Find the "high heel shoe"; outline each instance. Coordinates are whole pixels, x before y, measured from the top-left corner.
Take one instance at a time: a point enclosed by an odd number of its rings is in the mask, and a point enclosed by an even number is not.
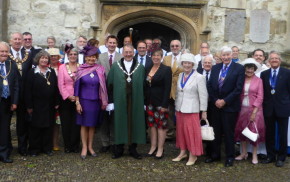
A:
[[[164,149],[161,156],[156,156],[155,154],[155,159],[158,159],[159,160],[163,158],[164,156]]]
[[[186,155],[175,157],[177,158],[172,159],[173,162],[178,162],[186,158],[187,158],[187,154],[184,154]]]
[[[253,157],[252,162],[252,164],[256,165],[257,163],[258,165],[258,159],[254,159]]]
[[[186,164],[186,166],[189,166],[194,165],[197,159],[197,156],[194,161],[188,161]]]
[[[248,154],[247,152],[246,154],[242,154],[236,157],[235,160],[240,160],[238,161],[243,160],[247,160]]]
[[[94,151],[94,153],[89,152],[92,157],[97,157],[97,155]]]
[[[153,151],[154,152],[150,154],[148,153],[147,152],[146,157],[153,157],[157,152],[158,148],[157,148]]]

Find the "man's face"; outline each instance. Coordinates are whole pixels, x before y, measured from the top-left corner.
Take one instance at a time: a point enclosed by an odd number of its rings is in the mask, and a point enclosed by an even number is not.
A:
[[[265,59],[265,58],[262,51],[255,51],[254,55],[253,56],[254,59],[261,64],[262,64]]]
[[[140,42],[137,46],[138,54],[141,56],[145,56],[146,52],[146,44],[142,42]]]
[[[201,51],[201,56],[204,57],[208,55],[209,55],[209,49],[207,48],[202,48]]]
[[[79,37],[77,41],[77,46],[79,49],[83,49],[83,47],[87,44],[87,40],[82,37]]]
[[[239,55],[239,49],[235,47],[233,48],[232,49],[232,57],[235,59],[237,59]]]
[[[6,46],[2,44],[0,44],[0,62],[3,62],[7,60],[8,58],[9,48]]]
[[[170,45],[171,52],[172,52],[174,56],[175,54],[175,56],[179,54],[181,50],[181,43],[179,41],[175,40],[173,40]]]
[[[221,55],[222,62],[227,65],[231,62],[232,58],[232,53],[230,52],[222,52]]]
[[[200,49],[205,48],[209,48],[208,44],[207,43],[203,43],[200,45]]]
[[[113,38],[109,38],[107,42],[107,45],[109,52],[114,52],[117,46],[117,40]]]
[[[124,46],[127,45],[131,44],[131,42],[130,37],[125,37],[123,42]]]
[[[125,60],[127,61],[131,61],[133,58],[134,54],[134,50],[132,48],[128,47],[124,47],[123,52],[124,53],[122,53]]]
[[[212,58],[210,57],[206,57],[203,61],[203,66],[204,70],[209,71],[210,71],[213,65],[212,64]]]
[[[158,39],[154,39],[153,42],[154,43],[159,45],[160,47],[161,45],[160,40]]]
[[[275,54],[277,53],[273,53],[269,55],[269,64],[272,66],[270,67],[275,69],[279,67],[281,63],[281,59],[280,59],[279,55]]]
[[[22,34],[21,34],[16,33],[12,35],[10,42],[11,45],[14,50],[19,51],[23,43],[23,38]]]
[[[32,36],[28,34],[29,35],[23,35],[23,43],[24,41],[23,45],[26,49],[30,49],[32,46]]]
[[[149,50],[151,48],[152,44],[152,40],[148,39],[146,40],[145,41],[147,50]]]

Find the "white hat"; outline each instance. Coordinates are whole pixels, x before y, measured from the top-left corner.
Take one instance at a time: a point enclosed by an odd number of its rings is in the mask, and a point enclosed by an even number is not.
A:
[[[46,51],[50,54],[50,56],[56,55],[61,56],[60,51],[58,48],[50,48]]]
[[[261,69],[261,64],[257,62],[254,58],[248,58],[246,59],[240,63],[241,65],[245,66],[247,64],[252,64],[256,65],[258,71],[259,70]]]
[[[180,65],[182,68],[182,62],[184,61],[191,62],[195,65],[193,65],[193,69],[196,69],[198,67],[198,63],[195,59],[194,55],[190,53],[185,53],[181,55],[180,61]]]

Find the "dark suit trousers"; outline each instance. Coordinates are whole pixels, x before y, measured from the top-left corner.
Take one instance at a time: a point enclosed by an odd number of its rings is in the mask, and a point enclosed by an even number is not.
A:
[[[27,110],[25,107],[24,102],[23,100],[19,100],[19,104],[17,105],[16,116],[17,114],[16,128],[18,140],[18,151],[21,152],[27,152],[28,140],[28,138],[29,124],[27,120],[28,116]]]
[[[29,152],[32,153],[38,154],[40,152],[47,152],[52,151],[52,127],[53,126],[49,127],[42,128],[31,126],[29,128]]]
[[[276,159],[275,146],[275,137],[276,125],[275,127],[276,122],[278,123],[279,141],[279,145],[278,156],[277,160],[280,160],[285,161],[287,154],[287,143],[288,123],[288,117],[278,117],[274,111],[272,116],[268,117],[265,117],[266,131],[266,145],[267,153],[268,157],[272,159]]]
[[[59,110],[61,122],[63,139],[64,139],[64,146],[66,149],[73,150],[78,150],[80,146],[80,126],[76,124],[76,107],[74,102],[72,102],[68,99],[64,100],[62,100],[60,106]]]
[[[212,125],[214,129],[215,136],[215,140],[212,143],[212,157],[215,158],[220,158],[221,154],[221,143],[222,135],[224,135],[225,146],[226,158],[229,159],[233,159],[235,156],[235,149],[234,134],[237,117],[238,112],[227,112],[222,109],[218,109],[215,105],[212,109]]]
[[[12,114],[11,109],[10,111],[11,103],[10,98],[6,99],[5,98],[1,98],[0,105],[0,159],[5,159],[9,157],[11,150],[11,139],[10,126]]]

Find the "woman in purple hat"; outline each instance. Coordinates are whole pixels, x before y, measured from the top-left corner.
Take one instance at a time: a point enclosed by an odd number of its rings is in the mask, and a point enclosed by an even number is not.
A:
[[[108,103],[108,99],[106,86],[105,75],[105,67],[95,63],[98,57],[98,48],[88,45],[84,47],[83,52],[85,59],[85,63],[79,67],[76,75],[75,88],[74,93],[75,91],[76,102],[77,116],[76,123],[81,126],[81,135],[82,145],[81,158],[85,160],[88,150],[92,157],[97,156],[92,147],[93,141],[93,137],[95,132],[95,128],[100,122],[100,111],[105,109]]]

